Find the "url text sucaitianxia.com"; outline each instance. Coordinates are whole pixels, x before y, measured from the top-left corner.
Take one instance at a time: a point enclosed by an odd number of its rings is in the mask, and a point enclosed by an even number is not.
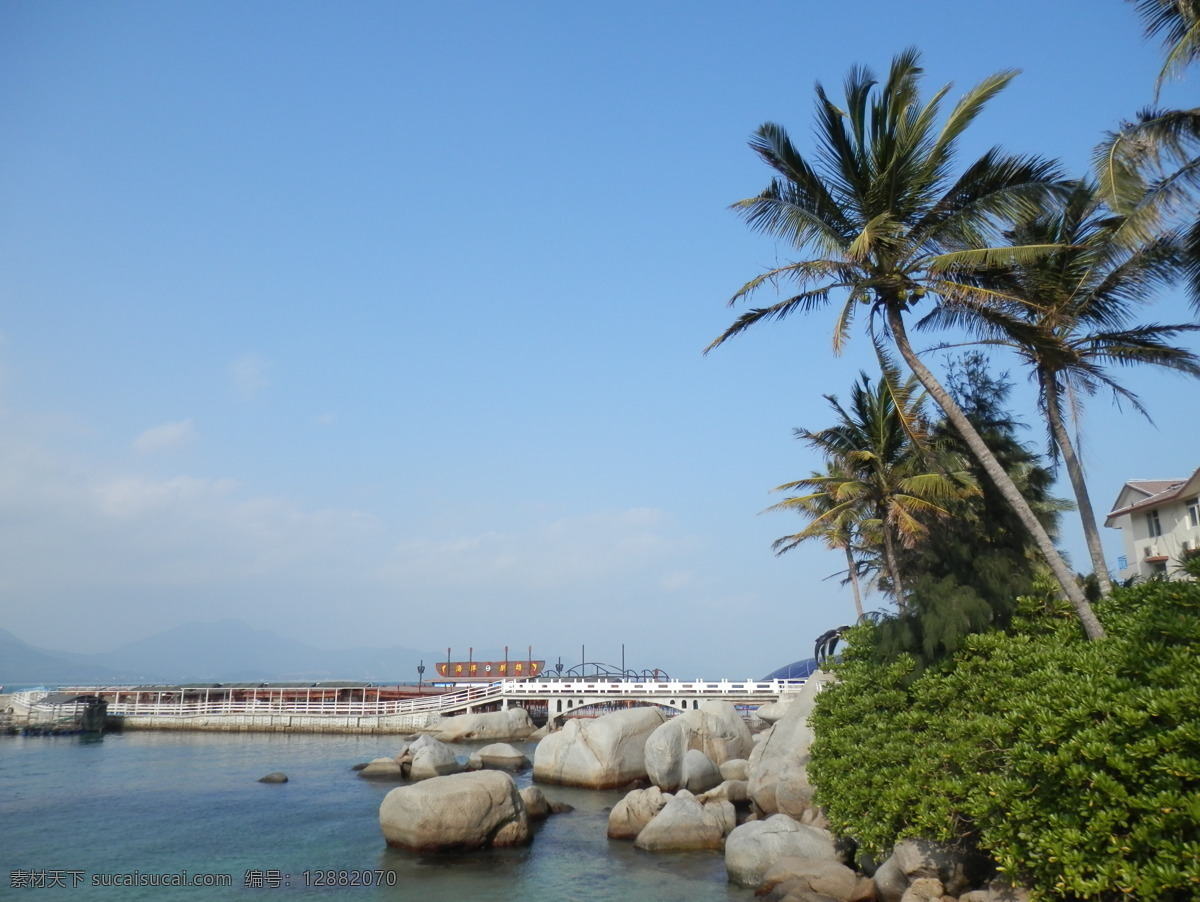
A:
[[[145,873],[138,871],[119,873],[90,873],[75,869],[18,869],[10,872],[10,889],[74,888],[85,886],[114,886],[137,887],[157,886],[184,887],[232,887],[234,878],[232,874],[179,871],[167,873]],[[249,888],[288,888],[294,884],[309,887],[396,886],[397,874],[389,870],[346,870],[324,869],[305,870],[296,875],[278,870],[246,870],[242,878],[242,886]]]

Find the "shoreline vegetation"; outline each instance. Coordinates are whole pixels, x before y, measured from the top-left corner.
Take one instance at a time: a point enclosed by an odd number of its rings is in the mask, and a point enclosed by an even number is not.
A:
[[[813,716],[812,779],[834,832],[853,839],[863,857],[879,859],[898,842],[918,838],[943,844],[970,860],[988,862],[1009,880],[1032,889],[1038,899],[1184,902],[1200,895],[1200,583],[1183,581],[1153,581],[1117,590],[1096,607],[1110,635],[1103,643],[1086,643],[1063,603],[1023,598],[1010,629],[971,636],[955,655],[922,671],[910,655],[885,662],[875,653],[869,625],[852,632],[834,684],[820,696]]]

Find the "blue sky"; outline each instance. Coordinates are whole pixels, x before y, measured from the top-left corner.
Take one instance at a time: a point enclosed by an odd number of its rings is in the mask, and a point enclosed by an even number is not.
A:
[[[807,147],[815,81],[835,92],[855,63],[881,70],[909,44],[923,49],[929,89],[954,81],[957,94],[999,68],[1023,70],[963,141],[964,159],[992,145],[1055,157],[1081,173],[1102,133],[1150,102],[1160,51],[1142,39],[1131,5],[1117,0],[861,3],[614,3],[0,2],[0,598],[0,624],[35,645],[101,651],[188,621],[234,617],[319,646],[394,645],[435,650],[534,645],[535,656],[619,660],[688,677],[752,677],[810,653],[814,636],[853,617],[849,593],[826,578],[841,561],[817,546],[774,558],[769,543],[801,522],[761,511],[777,499],[769,490],[820,465],[790,432],[830,422],[824,394],[843,394],[872,357],[861,335],[840,359],[830,353],[831,314],[758,328],[705,357],[700,352],[734,317],[724,302],[745,281],[790,253],[744,227],[727,206],[762,189],[770,175],[745,144],[760,122],[779,121]],[[1125,479],[1184,475],[1196,468],[1195,387],[1171,376],[1131,374],[1158,427],[1097,397],[1088,410],[1085,453],[1098,506],[1108,505]],[[1182,299],[1168,296],[1152,313],[1161,322],[1188,318]],[[1167,89],[1162,102],[1194,105],[1192,83]],[[1070,521],[1064,542],[1077,563],[1086,555]],[[1114,566],[1120,535],[1105,531]]]

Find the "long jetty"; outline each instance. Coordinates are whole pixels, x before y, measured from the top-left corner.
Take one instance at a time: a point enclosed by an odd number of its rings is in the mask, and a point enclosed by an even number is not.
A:
[[[587,716],[634,705],[657,705],[674,712],[698,709],[706,699],[723,699],[747,712],[801,688],[805,680],[717,681],[560,680],[504,680],[397,697],[397,687],[325,684],[310,688],[268,685],[236,691],[220,686],[140,687],[72,687],[63,694],[103,699],[110,727],[118,729],[157,729],[253,732],[406,733],[429,728],[441,719],[459,714],[525,707],[536,721],[560,722],[567,717]],[[44,717],[45,702],[52,697],[46,689],[14,693],[7,704],[16,722]]]

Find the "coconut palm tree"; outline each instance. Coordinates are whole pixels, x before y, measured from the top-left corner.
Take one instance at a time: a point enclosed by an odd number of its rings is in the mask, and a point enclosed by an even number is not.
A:
[[[848,409],[833,395],[824,396],[838,417],[835,425],[818,431],[797,428],[794,435],[819,451],[826,459],[827,471],[777,487],[776,491],[806,491],[805,495],[791,496],[769,510],[794,510],[812,518],[807,529],[774,542],[777,552],[787,551],[809,538],[823,537],[830,546],[844,548],[852,580],[857,569],[852,550],[855,537],[880,545],[890,591],[901,611],[905,606],[905,584],[898,561],[898,547],[911,547],[927,534],[927,521],[946,512],[943,502],[977,491],[969,477],[933,464],[934,450],[926,445],[928,429],[916,380],[911,377],[902,384],[890,369],[876,383],[864,372],[852,389]],[[855,582],[857,612],[861,619],[863,613]]]
[[[798,292],[770,306],[748,310],[710,345],[709,350],[756,324],[826,307],[835,292],[846,297],[833,329],[835,352],[843,348],[857,311],[866,309],[872,329],[883,321],[882,341],[889,336],[902,358],[975,455],[1036,542],[1091,639],[1105,634],[1054,542],[1011,479],[939,381],[913,351],[906,331],[905,315],[922,302],[937,302],[940,290],[960,290],[954,278],[974,268],[1036,259],[1046,247],[1015,247],[1000,243],[999,223],[1034,209],[1039,199],[1052,190],[1059,175],[1054,165],[1036,158],[1009,156],[993,148],[954,176],[956,142],[987,104],[1016,74],[1010,71],[993,74],[967,93],[938,124],[948,85],[923,104],[918,89],[922,72],[916,50],[897,55],[882,86],[866,68],[854,68],[846,80],[844,110],[817,85],[817,151],[811,161],[799,152],[781,126],[768,123],[758,128],[750,145],[778,175],[762,193],[735,205],[752,228],[778,236],[806,254],[802,260],[770,270],[747,283],[730,301],[736,304],[769,283],[796,281]]]
[[[962,325],[990,343],[1012,348],[1025,362],[1038,386],[1040,407],[1049,429],[1052,451],[1061,456],[1072,486],[1093,568],[1105,596],[1111,589],[1096,521],[1077,451],[1066,424],[1068,417],[1077,423],[1082,400],[1105,388],[1149,418],[1138,397],[1110,376],[1107,366],[1153,365],[1192,376],[1200,376],[1200,357],[1168,342],[1177,335],[1200,329],[1196,324],[1134,323],[1137,309],[1175,278],[1181,261],[1176,239],[1171,233],[1131,248],[1123,235],[1124,218],[1109,213],[1093,183],[1081,180],[1062,201],[1018,222],[1009,234],[1014,243],[1055,245],[1056,251],[1023,264],[1001,267],[989,274],[973,274],[979,294],[961,293],[954,304],[938,307],[920,323],[920,327]]]
[[[865,617],[859,580],[860,562],[856,557],[855,550],[859,543],[864,513],[846,497],[840,497],[839,489],[850,481],[844,474],[839,474],[831,462],[824,474],[814,471],[809,478],[777,487],[775,491],[806,490],[810,494],[790,497],[767,510],[792,510],[809,519],[809,524],[798,533],[780,538],[773,543],[772,547],[776,554],[782,554],[811,539],[821,539],[828,548],[843,552],[847,565],[847,580],[851,586],[858,623]]]

